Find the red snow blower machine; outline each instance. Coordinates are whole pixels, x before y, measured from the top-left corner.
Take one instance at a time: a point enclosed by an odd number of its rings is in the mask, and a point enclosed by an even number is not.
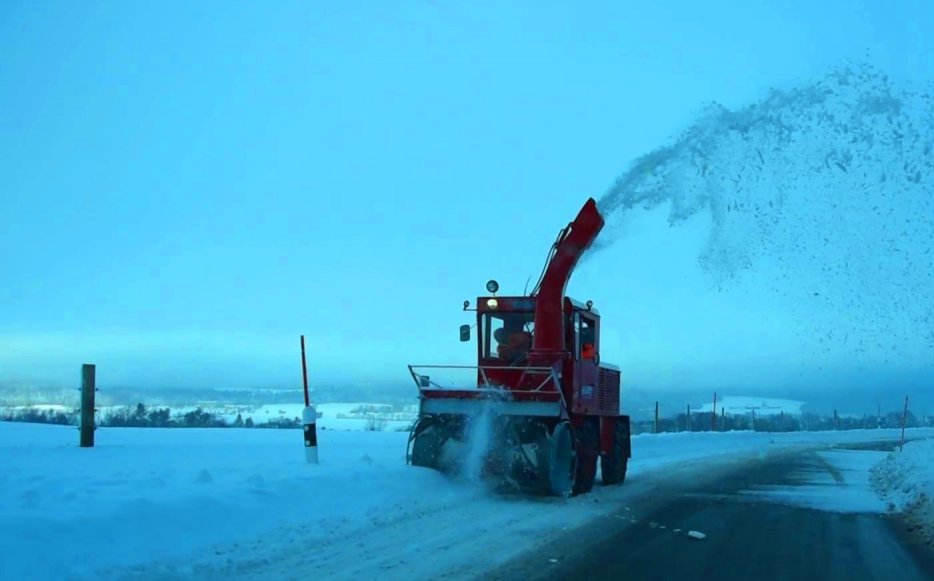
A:
[[[478,297],[475,309],[466,300],[463,310],[476,312],[477,366],[409,365],[410,372],[420,392],[419,415],[410,435],[407,453],[408,463],[453,475],[464,471],[470,463],[476,464],[483,475],[497,477],[523,493],[565,496],[590,492],[595,482],[599,462],[603,484],[622,484],[631,453],[630,416],[621,414],[621,369],[600,360],[601,319],[591,300],[583,304],[564,295],[570,277],[581,256],[590,246],[605,224],[595,201],[589,198],[574,220],[559,233],[537,286],[526,296],[498,296],[499,284],[491,279],[486,286],[489,295]],[[464,384],[451,386],[436,378],[454,370],[465,375]],[[460,327],[460,341],[470,342],[472,324]]]

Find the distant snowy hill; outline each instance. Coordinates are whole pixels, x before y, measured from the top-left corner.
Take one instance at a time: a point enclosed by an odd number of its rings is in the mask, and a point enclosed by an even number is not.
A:
[[[756,397],[728,396],[717,402],[716,412],[721,414],[721,410],[730,415],[742,415],[754,413],[758,416],[773,416],[783,413],[787,415],[798,416],[802,414],[802,408],[806,402],[791,400]],[[710,413],[713,407],[713,401],[697,409],[697,413]]]

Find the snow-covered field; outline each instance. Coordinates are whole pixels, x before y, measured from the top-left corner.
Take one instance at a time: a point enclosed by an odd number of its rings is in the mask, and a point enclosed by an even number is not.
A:
[[[872,469],[872,482],[885,500],[889,503],[890,510],[902,513],[911,527],[917,529],[930,545],[934,546],[934,438],[907,443],[902,450],[897,450]]]
[[[493,567],[521,553],[545,533],[578,525],[615,509],[628,487],[669,476],[683,478],[714,465],[759,459],[778,451],[836,443],[898,439],[897,430],[773,434],[744,432],[641,435],[634,438],[629,480],[623,487],[597,488],[592,494],[565,500],[493,496],[474,483],[449,481],[434,471],[405,466],[407,432],[320,431],[320,465],[306,465],[299,430],[213,429],[99,429],[95,449],[78,449],[76,428],[0,422],[0,579],[96,578],[129,575],[147,578],[210,577],[257,577],[400,578],[448,576],[456,578],[479,574],[480,563]],[[911,430],[911,437],[934,437],[934,430]],[[917,446],[919,459],[931,451],[910,443],[905,454]],[[424,559],[427,542],[435,558]]]

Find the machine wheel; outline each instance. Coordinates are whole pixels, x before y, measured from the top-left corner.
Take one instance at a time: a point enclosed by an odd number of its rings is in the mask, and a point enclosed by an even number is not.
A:
[[[617,458],[610,460],[607,454],[601,457],[601,463],[602,483],[605,485],[616,485],[621,484],[625,481],[628,465],[628,458]]]
[[[577,474],[575,483],[574,494],[584,494],[591,491],[596,480],[597,462],[600,447],[599,432],[593,422],[585,421],[577,432],[577,443],[578,459]]]
[[[601,471],[602,483],[605,485],[612,485],[621,484],[625,481],[628,464],[628,458],[624,456],[623,445],[623,440],[624,436],[621,424],[617,423],[613,450],[611,454],[607,454],[601,455]]]
[[[411,465],[441,470],[441,452],[448,435],[441,424],[428,419],[420,419],[413,431],[413,441],[411,457]]]
[[[539,438],[537,449],[538,456],[539,478],[546,494],[562,497],[568,497],[573,493],[577,468],[577,460],[572,429],[568,422],[559,422],[548,437],[544,432]]]

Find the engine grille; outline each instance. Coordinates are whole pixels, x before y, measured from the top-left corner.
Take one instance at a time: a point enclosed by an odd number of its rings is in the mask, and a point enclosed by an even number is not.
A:
[[[607,413],[615,415],[619,414],[620,410],[620,393],[621,375],[619,371],[600,367],[597,389],[598,395],[598,407],[599,413]]]

